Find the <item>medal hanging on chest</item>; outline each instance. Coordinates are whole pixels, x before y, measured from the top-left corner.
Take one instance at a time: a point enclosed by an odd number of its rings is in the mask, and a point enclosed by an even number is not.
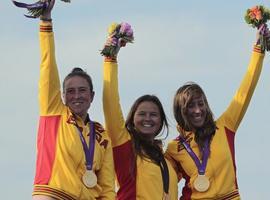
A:
[[[97,183],[97,179],[96,174],[92,171],[94,170],[86,170],[86,171],[83,176],[82,179],[85,186],[89,188],[93,188]]]
[[[93,163],[95,146],[95,135],[94,124],[90,119],[90,124],[89,143],[89,149],[88,147],[84,137],[83,136],[82,132],[79,130],[78,126],[76,126],[83,148],[85,156],[86,164],[86,170],[82,177],[82,181],[87,188],[92,188],[96,186],[97,184],[97,177],[95,173],[92,168],[93,167]]]
[[[200,175],[200,173],[196,178],[194,182],[194,187],[197,191],[202,192],[203,192],[207,191],[210,185],[209,179],[204,175]]]
[[[208,139],[205,143],[202,153],[202,163],[197,156],[191,148],[189,144],[186,142],[184,138],[180,137],[179,138],[180,142],[181,142],[190,156],[193,160],[198,170],[198,175],[195,180],[193,184],[194,188],[199,192],[203,192],[207,191],[210,186],[210,182],[208,178],[205,174],[205,172],[210,151],[209,148],[209,143]]]

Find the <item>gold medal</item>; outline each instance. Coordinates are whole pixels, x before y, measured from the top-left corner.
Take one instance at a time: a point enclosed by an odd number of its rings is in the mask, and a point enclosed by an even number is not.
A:
[[[82,179],[82,180],[84,184],[87,188],[94,188],[92,187],[96,186],[97,182],[97,178],[95,172],[94,174],[93,170],[86,170],[86,171],[83,176]]]
[[[204,175],[198,175],[194,182],[194,188],[199,192],[203,192],[207,191],[210,185],[209,179]]]

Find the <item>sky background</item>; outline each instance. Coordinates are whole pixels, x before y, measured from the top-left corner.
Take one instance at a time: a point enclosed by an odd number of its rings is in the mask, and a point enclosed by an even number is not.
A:
[[[246,24],[243,17],[247,9],[258,4],[270,7],[270,1],[238,0],[216,1],[142,0],[119,0],[115,1],[85,0],[72,0],[72,4],[66,4],[58,0],[53,11],[53,18],[56,46],[56,54],[61,80],[74,67],[82,67],[92,76],[96,93],[94,101],[90,109],[90,117],[97,121],[104,122],[102,106],[102,65],[103,59],[100,55],[100,51],[106,39],[108,26],[113,22],[127,22],[131,24],[134,30],[135,42],[120,51],[118,60],[119,66],[119,77],[121,104],[125,116],[136,98],[146,93],[155,94],[160,98],[166,110],[170,123],[170,134],[166,142],[177,136],[172,110],[173,97],[178,87],[188,81],[194,81],[200,84],[206,93],[211,108],[216,118],[226,109],[240,83],[247,68],[255,39],[256,30]],[[0,7],[0,56],[0,89],[1,93],[0,114],[1,131],[0,136],[0,177],[1,199],[10,200],[18,199],[23,200],[31,199],[31,195],[34,173],[36,149],[36,138],[38,119],[38,110],[37,87],[39,75],[39,61],[38,20],[28,19],[23,16],[27,11],[14,7],[10,0],[1,0]],[[238,130],[236,138],[236,156],[238,183],[243,200],[264,200],[269,199],[270,158],[269,154],[269,145],[270,137],[269,130],[270,76],[270,56],[267,52],[264,62],[264,66],[261,76],[247,112]],[[34,1],[26,0],[24,2],[31,3]]]

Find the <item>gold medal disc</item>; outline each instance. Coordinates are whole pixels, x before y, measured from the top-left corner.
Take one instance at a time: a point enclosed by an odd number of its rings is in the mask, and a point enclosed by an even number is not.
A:
[[[93,170],[86,170],[86,171],[83,176],[82,179],[82,180],[84,184],[87,188],[94,188],[92,187],[96,186],[97,182],[97,178],[95,172],[94,174]]]
[[[210,185],[209,179],[204,175],[198,175],[194,182],[194,188],[199,192],[203,192],[207,191]]]

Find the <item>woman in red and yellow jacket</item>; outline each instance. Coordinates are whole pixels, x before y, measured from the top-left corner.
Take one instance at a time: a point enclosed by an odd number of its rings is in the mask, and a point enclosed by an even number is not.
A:
[[[178,125],[177,127],[180,134],[178,138],[168,144],[168,148],[165,155],[177,162],[177,168],[185,180],[185,186],[183,187],[181,200],[199,199],[228,200],[239,200],[240,198],[236,176],[235,153],[235,135],[241,121],[244,116],[249,104],[259,78],[261,72],[264,56],[264,52],[259,45],[255,45],[252,54],[249,66],[246,74],[239,88],[233,98],[230,104],[223,114],[216,120],[213,119],[213,115],[208,104],[207,99],[202,89],[198,84],[191,82],[184,85],[177,90],[174,99],[174,115]],[[268,32],[267,28],[264,32]]]
[[[140,97],[135,101],[130,110],[126,120],[124,119],[120,104],[118,88],[118,66],[116,57],[105,57],[104,65],[103,88],[103,103],[106,129],[112,141],[114,161],[118,184],[119,189],[117,193],[117,199],[122,200],[163,200],[161,199],[173,200],[177,200],[177,184],[178,180],[175,171],[169,162],[164,158],[162,148],[162,141],[155,138],[164,131],[168,130],[168,125],[165,113],[159,99],[153,95],[144,95]]]
[[[33,200],[115,200],[114,169],[110,138],[99,123],[90,120],[88,113],[91,104],[94,97],[93,87],[91,78],[86,72],[79,68],[75,68],[65,78],[63,84],[63,102],[61,97],[60,84],[57,66],[55,56],[54,35],[52,30],[51,13],[55,0],[51,0],[48,6],[41,17],[40,30],[40,38],[41,60],[39,87],[39,101],[40,115],[37,142],[37,153],[36,170],[33,193]]]

